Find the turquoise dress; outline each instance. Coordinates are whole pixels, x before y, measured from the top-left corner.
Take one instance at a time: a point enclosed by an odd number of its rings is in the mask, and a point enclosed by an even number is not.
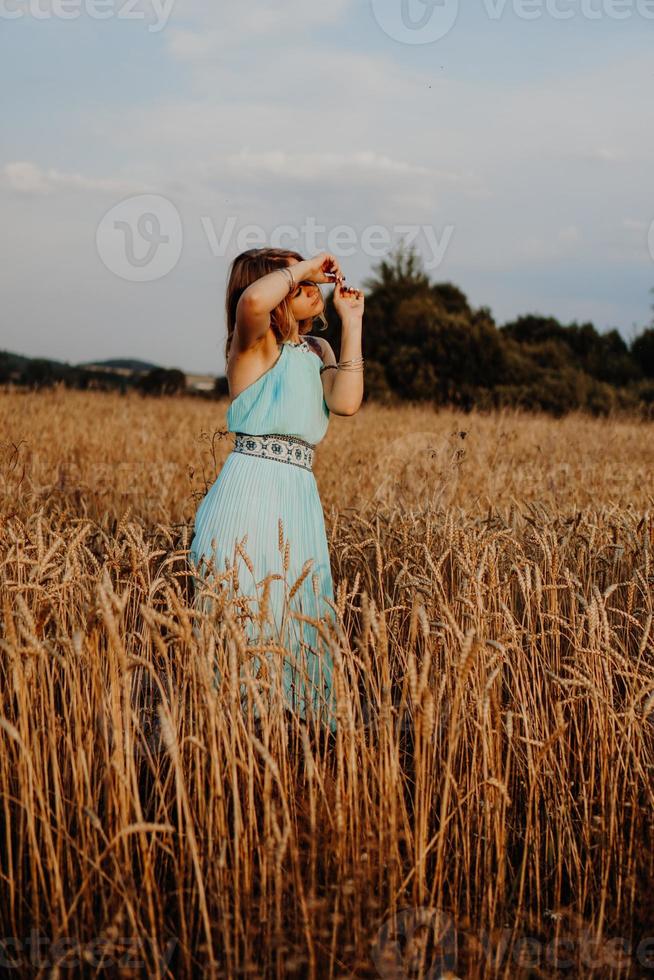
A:
[[[335,697],[333,689],[333,665],[328,645],[313,625],[294,618],[293,612],[334,623],[334,613],[326,600],[334,601],[333,583],[322,507],[314,474],[309,469],[276,460],[230,451],[219,474],[198,506],[189,557],[202,578],[206,576],[206,559],[212,558],[217,573],[237,566],[238,596],[247,597],[241,623],[248,644],[262,644],[268,639],[286,648],[290,657],[275,651],[264,651],[270,666],[280,665],[286,706],[305,718],[310,698],[312,708],[335,732]],[[318,354],[304,341],[279,343],[276,363],[232,400],[227,413],[227,431],[259,435],[274,433],[295,436],[315,445],[325,437],[329,421],[329,410],[325,401],[320,374],[322,362]],[[263,593],[263,580],[272,574],[279,577],[271,578],[266,626],[258,628],[256,619]],[[308,559],[311,563],[308,573],[290,601],[286,599]],[[238,541],[253,565],[252,573],[234,547]],[[233,579],[229,577],[220,584],[234,597]],[[258,673],[262,662],[255,654],[251,676]],[[194,574],[196,597],[202,583]],[[286,573],[283,567],[285,550],[290,564]],[[242,685],[241,696],[245,706],[247,688]],[[206,612],[211,603],[200,603]]]

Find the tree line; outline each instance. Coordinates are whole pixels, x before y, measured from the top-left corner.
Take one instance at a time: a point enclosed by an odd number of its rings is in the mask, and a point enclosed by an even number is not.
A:
[[[401,243],[363,284],[366,291],[363,350],[366,363],[364,400],[389,404],[415,402],[454,406],[463,410],[513,407],[560,416],[573,409],[600,415],[629,411],[651,419],[654,415],[654,321],[628,344],[616,328],[601,334],[591,322],[563,324],[553,317],[530,313],[498,326],[487,305],[474,309],[463,292],[451,282],[432,283],[424,272],[419,254]],[[185,391],[185,373],[176,369],[155,368],[132,378],[49,360],[28,358],[0,351],[0,381],[39,388],[61,382],[68,387],[126,391],[133,387],[144,395],[178,394]],[[328,327],[324,334],[338,356],[341,324],[329,294],[325,311]],[[218,377],[213,392],[193,392],[195,397],[223,398],[229,394],[226,378]]]
[[[132,389],[144,395],[169,395],[183,393],[186,389],[186,374],[180,370],[154,367],[146,371],[135,371],[130,375],[108,369],[101,371],[81,365],[76,365],[45,358],[32,358],[0,350],[0,385],[9,383],[31,389],[50,388],[58,384],[68,388],[83,390],[117,391],[122,394]]]
[[[393,404],[410,401],[455,406],[467,411],[475,407],[483,410],[508,406],[560,415],[575,409],[606,415],[618,411],[633,411],[647,417],[654,416],[654,324],[647,327],[629,345],[615,328],[602,334],[590,322],[565,325],[553,317],[528,313],[498,327],[488,307],[472,308],[463,292],[451,282],[432,283],[423,271],[419,254],[403,245],[377,267],[374,276],[363,282],[366,293],[362,350],[366,361],[364,399]],[[338,355],[340,321],[329,298],[326,311],[329,328],[324,334]]]

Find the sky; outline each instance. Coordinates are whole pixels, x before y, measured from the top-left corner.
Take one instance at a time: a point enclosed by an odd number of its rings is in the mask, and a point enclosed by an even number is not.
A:
[[[0,0],[0,84],[4,95],[0,147],[0,349],[72,362],[128,356],[191,372],[224,373],[225,289],[229,264],[245,248],[279,244],[310,256],[324,250],[336,254],[349,283],[360,285],[401,240],[415,247],[432,282],[456,283],[474,307],[489,306],[498,325],[526,312],[558,317],[563,323],[592,321],[600,331],[617,328],[628,341],[651,322],[654,279],[654,129],[652,123],[654,0],[424,0],[273,0],[222,4],[208,0]]]

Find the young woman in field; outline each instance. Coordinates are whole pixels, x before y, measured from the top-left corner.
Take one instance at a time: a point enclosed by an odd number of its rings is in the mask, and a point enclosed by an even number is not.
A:
[[[219,474],[198,507],[189,557],[204,576],[204,563],[211,557],[216,574],[236,565],[239,588],[244,596],[260,597],[263,579],[271,575],[267,605],[273,629],[263,638],[257,626],[256,609],[244,623],[248,643],[276,642],[290,650],[293,660],[284,659],[281,678],[287,707],[304,718],[310,697],[313,711],[322,715],[335,731],[331,657],[325,643],[320,655],[316,628],[287,614],[285,631],[283,611],[290,590],[304,572],[303,581],[288,604],[290,609],[314,618],[334,618],[326,599],[335,601],[322,506],[312,469],[314,449],[326,434],[330,413],[351,416],[360,408],[363,392],[362,322],[364,307],[363,292],[346,287],[337,258],[325,251],[306,261],[295,251],[264,247],[243,252],[232,261],[226,294],[227,340],[225,349],[230,402],[227,415],[227,431],[235,433],[235,443]],[[335,283],[333,302],[343,324],[339,362],[326,339],[309,335],[316,317],[327,327],[320,284]],[[256,605],[265,612],[266,603],[257,598]],[[245,560],[237,547],[239,543],[250,561]],[[275,652],[268,662],[279,662]]]

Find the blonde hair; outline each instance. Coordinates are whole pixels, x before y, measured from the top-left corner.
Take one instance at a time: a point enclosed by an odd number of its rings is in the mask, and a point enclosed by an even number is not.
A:
[[[288,265],[288,260],[293,258],[303,262],[303,256],[297,251],[268,247],[248,249],[235,257],[231,264],[226,291],[226,310],[227,336],[225,348],[225,360],[227,360],[236,322],[236,308],[241,295],[248,286],[263,276]],[[271,312],[271,327],[279,341],[287,340],[293,330],[293,320],[290,308],[290,293]],[[323,310],[315,317],[307,318],[298,322],[299,334],[310,333],[314,319],[319,319],[322,324],[321,331],[325,330],[329,327]]]

